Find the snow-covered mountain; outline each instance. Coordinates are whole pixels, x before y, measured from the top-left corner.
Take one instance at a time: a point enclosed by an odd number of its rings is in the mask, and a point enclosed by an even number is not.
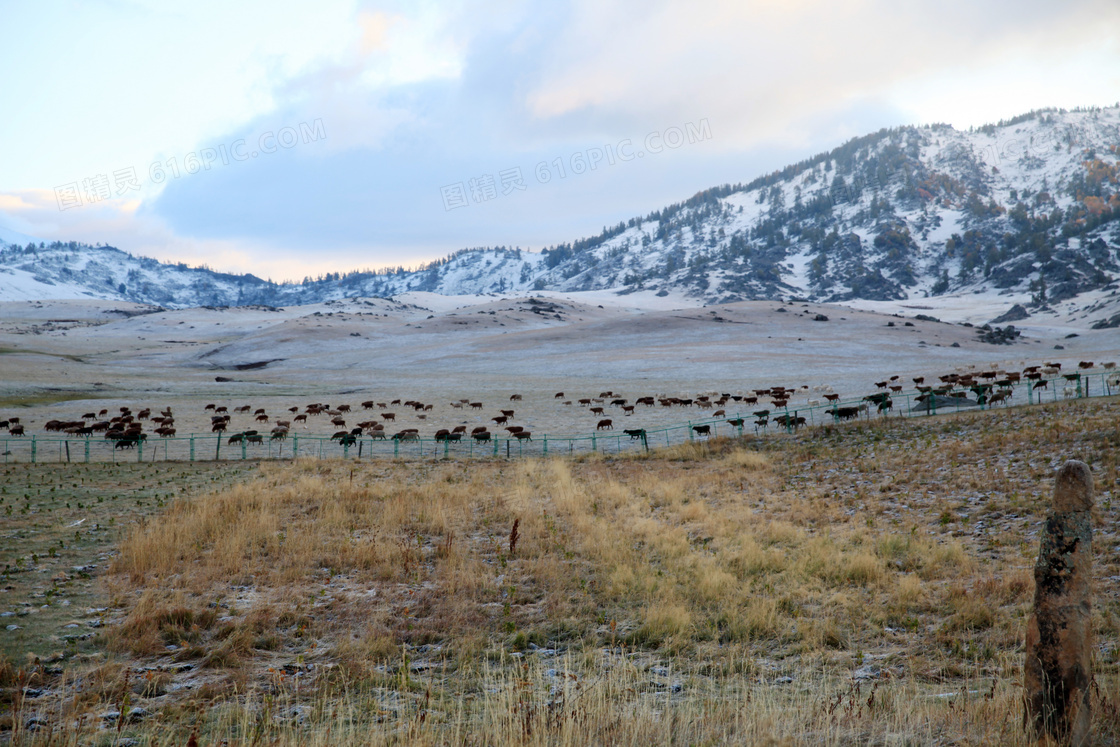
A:
[[[607,228],[599,235],[533,252],[500,247],[462,250],[420,269],[334,274],[297,283],[272,283],[250,275],[227,274],[129,255],[112,248],[70,243],[10,245],[0,251],[0,299],[98,297],[150,303],[170,307],[260,304],[278,306],[360,296],[391,296],[410,291],[458,294],[601,290],[675,292],[712,302],[793,297],[825,301],[914,299],[976,290],[1029,296],[1035,308],[1112,285],[1120,274],[1120,106],[1101,109],[1037,111],[976,130],[960,131],[947,125],[911,126],[881,130],[748,183],[712,188],[664,209]]]

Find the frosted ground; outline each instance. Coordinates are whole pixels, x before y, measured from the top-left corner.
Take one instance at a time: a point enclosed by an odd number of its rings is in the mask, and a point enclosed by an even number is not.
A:
[[[982,294],[886,303],[856,302],[861,307],[764,301],[702,306],[682,297],[599,292],[537,293],[534,299],[409,293],[393,299],[352,299],[280,309],[253,307],[157,311],[137,304],[89,300],[8,302],[0,305],[0,417],[19,413],[31,433],[49,419],[75,419],[89,411],[122,406],[174,407],[179,434],[210,430],[203,404],[262,407],[273,417],[291,417],[286,408],[316,402],[358,406],[363,401],[417,400],[434,405],[423,421],[410,409],[392,407],[398,427],[418,427],[426,437],[443,426],[488,424],[514,393],[522,394],[513,423],[542,434],[584,434],[593,431],[599,417],[576,405],[566,406],[552,395],[563,390],[568,401],[610,390],[632,400],[645,395],[691,396],[705,391],[739,393],[772,386],[805,387],[790,408],[820,397],[826,387],[848,398],[874,391],[874,382],[897,374],[909,388],[912,376],[931,376],[969,367],[1014,369],[1051,360],[1075,367],[1079,360],[1120,360],[1120,330],[1088,330],[1084,308],[1117,309],[1116,291],[1087,296],[1025,321],[1022,341],[1010,346],[978,342],[976,330],[953,322],[981,324],[1007,305],[1008,297],[990,298]],[[694,410],[639,407],[632,418],[608,407],[617,427],[652,427],[704,416]],[[311,419],[304,432],[329,434],[335,430],[325,418]],[[455,409],[450,403],[464,398],[485,403],[483,410]],[[235,417],[232,430],[260,426],[245,415]],[[917,313],[940,318],[943,323],[914,319]]]

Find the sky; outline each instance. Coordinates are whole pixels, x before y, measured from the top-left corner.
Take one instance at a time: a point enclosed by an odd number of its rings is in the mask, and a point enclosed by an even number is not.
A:
[[[1111,106],[1120,98],[1120,4],[1112,0],[1051,0],[911,2],[904,0],[523,0],[368,2],[358,0],[268,1],[0,0],[0,233],[113,245],[135,254],[281,280],[363,268],[411,266],[472,246],[542,247],[596,234],[605,226],[678,202],[705,188],[748,180],[880,128],[939,122],[966,129],[1044,107]]]

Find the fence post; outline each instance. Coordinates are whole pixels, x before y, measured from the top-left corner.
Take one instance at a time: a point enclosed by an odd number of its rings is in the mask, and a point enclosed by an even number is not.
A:
[[[399,457],[399,452],[400,438],[393,438],[394,446],[394,458]]]
[[[592,448],[593,452],[597,450],[596,435],[593,433],[591,437],[592,444]]]
[[[544,436],[543,441],[543,455],[547,455],[548,451],[548,443],[547,436]]]
[[[137,461],[142,463],[143,459],[143,452],[144,438],[137,439],[137,454],[138,456]]]
[[[293,434],[292,441],[292,454],[294,460],[298,455],[298,443],[299,441],[298,434]]]
[[[1093,478],[1088,464],[1070,459],[1057,471],[1053,494],[1053,509],[1046,519],[1034,572],[1036,587],[1032,613],[1028,622],[1025,645],[1024,682],[1027,726],[1035,735],[1054,739],[1057,743],[1077,746],[1090,744],[1092,663],[1092,536]]]
[[[84,452],[84,462],[88,464],[89,463],[90,449],[90,440],[88,437],[85,439]]]
[[[215,461],[219,460],[220,452],[220,448],[222,437],[222,432],[218,432],[216,438]]]
[[[33,433],[31,443],[31,462],[32,464],[36,463],[36,458],[37,448],[36,437]]]
[[[246,442],[247,438],[243,436],[240,443],[241,447],[241,456],[242,460],[246,460],[246,451],[247,447]]]
[[[694,435],[693,437],[694,432],[692,428],[691,419],[688,422],[688,434],[689,440],[691,443],[694,439]]]
[[[191,462],[195,462],[195,436],[192,434],[189,438],[189,458]]]

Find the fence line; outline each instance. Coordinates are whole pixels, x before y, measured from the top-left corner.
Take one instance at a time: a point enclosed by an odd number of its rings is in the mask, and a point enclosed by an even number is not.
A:
[[[742,436],[747,427],[759,433],[774,428],[790,432],[799,428],[798,417],[809,427],[838,421],[840,410],[857,408],[855,418],[876,420],[885,417],[920,417],[992,407],[949,395],[942,398],[956,400],[952,405],[938,405],[936,396],[918,404],[919,392],[883,393],[831,403],[780,409],[759,405],[745,412],[651,429],[645,428],[572,435],[538,434],[531,440],[492,434],[488,441],[476,441],[467,434],[458,442],[428,438],[404,440],[364,435],[344,443],[332,437],[291,434],[284,440],[271,440],[268,434],[261,434],[263,442],[250,444],[244,438],[238,443],[229,443],[230,434],[213,433],[127,442],[75,436],[0,436],[0,453],[4,463],[60,463],[246,460],[251,459],[289,459],[300,457],[359,459],[413,457],[454,458],[539,456],[593,452],[613,453],[692,442],[719,435]],[[1070,399],[1120,395],[1120,378],[1114,373],[1093,374],[1069,374],[1020,383],[1014,390],[1027,389],[1027,405]],[[887,397],[894,403],[889,412],[877,414],[878,406],[870,397]],[[737,427],[727,421],[743,421]]]

